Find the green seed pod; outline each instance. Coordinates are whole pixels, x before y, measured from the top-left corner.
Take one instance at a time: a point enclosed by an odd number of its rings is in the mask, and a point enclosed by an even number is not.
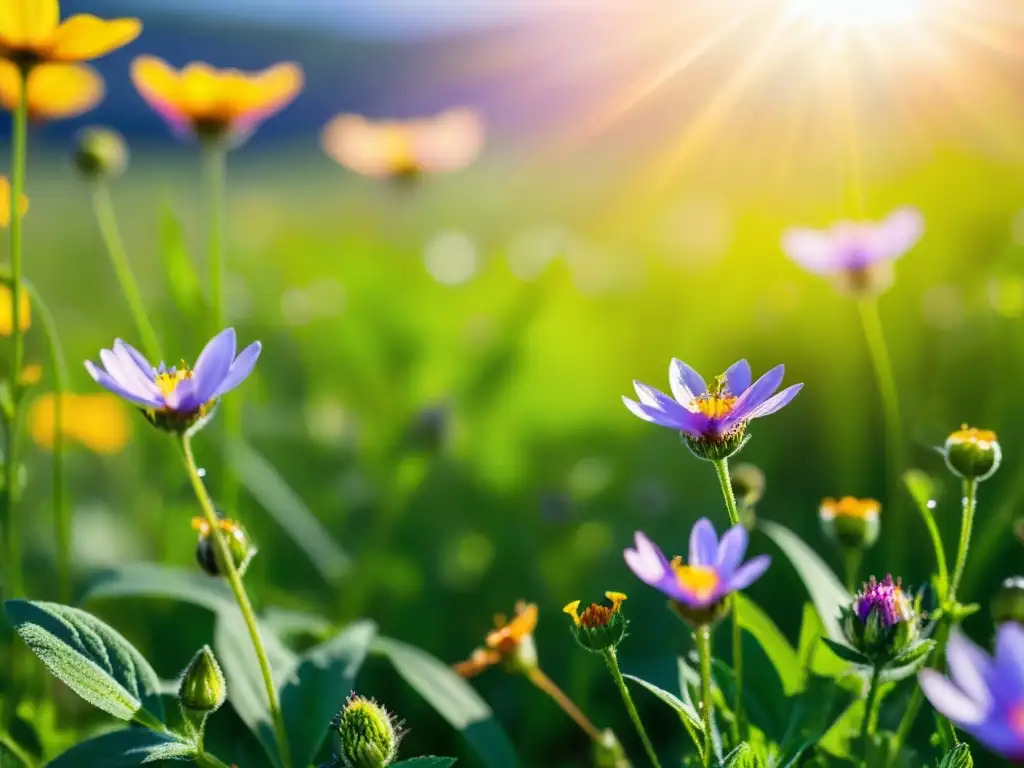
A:
[[[111,129],[100,127],[87,127],[77,134],[74,152],[74,162],[79,172],[88,180],[114,179],[123,174],[127,167],[129,159],[129,152],[126,142],[121,134]]]
[[[617,647],[625,636],[628,622],[620,611],[621,604],[626,598],[626,594],[615,592],[607,592],[606,597],[612,604],[611,606],[592,604],[580,614],[578,610],[580,604],[579,600],[569,603],[562,611],[573,617],[572,633],[578,644],[586,650],[593,652],[602,652],[608,649]]]
[[[193,658],[184,672],[179,688],[178,695],[182,707],[193,712],[206,714],[218,710],[224,703],[227,691],[225,679],[220,667],[209,646],[204,646]]]
[[[331,724],[337,735],[337,761],[345,768],[384,768],[396,760],[401,733],[391,714],[375,702],[354,694],[349,698],[344,707]]]
[[[1015,622],[1024,626],[1024,577],[1019,576],[1007,579],[1002,583],[991,602],[991,614],[996,624],[1001,624],[1010,621]]]
[[[963,425],[961,430],[951,433],[941,451],[951,472],[961,478],[982,481],[992,476],[998,468],[1001,461],[1001,450],[995,431],[981,430]]]

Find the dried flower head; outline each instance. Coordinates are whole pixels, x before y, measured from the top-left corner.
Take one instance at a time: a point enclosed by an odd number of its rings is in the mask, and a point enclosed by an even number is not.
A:
[[[494,620],[496,628],[486,636],[484,648],[476,648],[469,659],[454,665],[455,671],[463,677],[473,677],[494,664],[503,663],[513,672],[527,672],[537,666],[537,656],[533,636],[538,620],[538,610],[536,605],[520,601],[516,605],[516,614],[510,622],[504,614],[497,614]]]

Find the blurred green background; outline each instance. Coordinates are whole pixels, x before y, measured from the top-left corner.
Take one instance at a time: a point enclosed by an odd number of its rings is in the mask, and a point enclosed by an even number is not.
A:
[[[709,377],[744,356],[757,374],[780,362],[805,389],[785,411],[751,426],[753,438],[740,457],[765,471],[768,491],[756,512],[790,527],[839,567],[818,527],[816,509],[824,496],[873,496],[883,501],[883,537],[862,574],[891,572],[916,586],[934,567],[922,525],[904,489],[886,487],[882,410],[854,304],[783,257],[779,235],[794,223],[821,226],[854,213],[850,152],[857,151],[868,218],[913,203],[928,220],[925,239],[902,261],[880,307],[900,392],[910,463],[941,478],[937,513],[951,557],[959,523],[958,492],[932,448],[963,422],[998,431],[1005,458],[1001,471],[981,488],[976,536],[963,596],[984,604],[997,582],[1019,571],[1023,550],[1009,530],[1024,493],[1019,467],[1024,295],[1020,97],[1008,87],[1023,74],[1020,63],[976,42],[951,49],[926,79],[915,66],[877,59],[875,46],[797,25],[785,56],[755,55],[772,33],[761,24],[766,2],[719,48],[595,132],[592,106],[615,104],[625,86],[655,79],[654,47],[612,13],[550,61],[529,46],[568,29],[545,18],[453,36],[467,59],[431,77],[436,87],[413,110],[457,106],[479,93],[492,135],[482,158],[466,171],[401,185],[358,178],[335,165],[318,148],[316,120],[356,107],[391,109],[396,96],[329,100],[319,82],[360,82],[372,95],[375,62],[439,40],[363,42],[377,52],[352,69],[286,42],[336,39],[306,31],[258,30],[210,19],[227,39],[277,39],[273,53],[305,64],[317,106],[231,155],[229,175],[229,316],[243,343],[259,338],[265,346],[256,374],[243,389],[246,434],[352,561],[335,579],[318,572],[288,529],[250,494],[235,511],[261,548],[246,580],[259,605],[321,613],[336,626],[361,616],[450,663],[464,659],[519,597],[538,603],[540,664],[600,726],[613,726],[634,756],[641,753],[600,661],[574,646],[561,607],[572,599],[597,600],[608,588],[627,592],[631,634],[619,652],[624,670],[672,686],[676,655],[692,646],[687,631],[625,567],[620,553],[642,529],[671,554],[684,552],[690,525],[705,514],[721,528],[727,520],[712,468],[693,458],[673,433],[635,420],[619,402],[635,378],[665,390],[670,357],[682,358]],[[86,190],[64,158],[71,126],[46,126],[31,144],[26,269],[53,307],[79,393],[94,387],[79,365],[118,335],[137,342],[92,218]],[[72,449],[69,483],[74,498],[76,565],[81,584],[94,569],[143,560],[194,568],[193,498],[169,440],[137,417],[128,449],[110,458]],[[204,274],[197,152],[141,125],[138,139],[110,112],[99,116],[125,131],[136,152],[129,173],[112,188],[126,243],[166,349],[193,359],[206,338],[203,301],[180,267],[184,255]],[[492,670],[474,680],[529,766],[586,766],[587,738],[523,680]],[[141,647],[163,677],[173,677],[211,634],[212,619],[202,610],[162,601],[97,601],[89,606]],[[371,662],[359,685],[407,720],[405,754],[453,754],[476,766],[471,750],[383,664]],[[23,512],[30,537],[29,596],[56,598],[46,452],[36,451]],[[749,592],[794,642],[806,593],[782,555],[756,533],[751,551],[775,554],[773,569]],[[674,713],[640,692],[643,713],[666,754],[686,746]],[[680,53],[715,34],[728,15],[694,3],[695,24],[677,28]],[[976,6],[993,35],[1019,29],[1022,15],[997,1]],[[60,724],[84,728],[100,719],[70,696],[60,698]],[[201,23],[156,15],[129,54],[147,51],[146,37]],[[114,100],[135,101],[120,58],[108,82]],[[196,440],[213,487],[220,469],[211,434]],[[984,610],[966,622],[969,634],[986,643],[993,630]],[[441,424],[446,437],[435,445],[412,439]],[[754,690],[768,666],[748,661]],[[230,729],[233,715],[222,711],[210,728]],[[463,85],[444,103],[446,77]],[[503,67],[484,66],[493,50],[501,50]],[[885,538],[898,515],[905,537]],[[886,702],[895,720],[900,694]],[[381,75],[401,84],[403,70]]]

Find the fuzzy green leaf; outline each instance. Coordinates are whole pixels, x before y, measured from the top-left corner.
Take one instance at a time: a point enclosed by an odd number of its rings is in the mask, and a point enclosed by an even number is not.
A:
[[[368,620],[352,623],[336,636],[302,655],[294,672],[285,682],[280,691],[281,703],[293,765],[306,766],[314,760],[328,732],[331,719],[340,709],[346,697],[355,688],[355,680],[377,631],[376,625]]]
[[[171,734],[157,733],[144,728],[131,728],[106,733],[77,744],[47,764],[47,768],[82,768],[89,766],[108,768],[128,768],[149,764],[161,760],[188,760],[195,754],[195,747]]]
[[[793,532],[783,526],[769,521],[760,520],[758,526],[783,552],[793,565],[808,591],[830,638],[840,642],[843,638],[840,622],[840,610],[850,605],[853,598],[842,585],[833,572],[815,552]]]
[[[640,685],[674,710],[681,718],[698,732],[703,733],[703,723],[698,712],[692,705],[685,702],[673,694],[647,681],[635,676],[624,674],[624,678]]]
[[[457,762],[456,758],[431,756],[423,756],[406,760],[393,764],[392,768],[449,768]]]
[[[144,707],[158,719],[164,718],[159,678],[146,660],[125,638],[99,619],[81,610],[53,603],[7,600],[4,605],[7,616],[16,631],[52,674],[92,705],[122,720],[129,721]]]
[[[134,563],[100,571],[89,580],[79,601],[83,604],[92,599],[128,597],[159,597],[187,602],[214,611],[235,606],[235,600],[229,588],[223,581],[211,578],[195,569],[174,568],[153,563]]]
[[[372,646],[373,651],[387,657],[401,677],[423,697],[436,711],[465,737],[488,768],[516,768],[518,761],[511,743],[489,707],[470,685],[445,664],[420,649],[389,638],[377,637]]]
[[[968,744],[960,744],[945,754],[938,768],[973,768],[974,763]]]
[[[855,649],[842,643],[836,642],[828,638],[822,638],[822,640],[835,655],[844,660],[858,665],[865,666],[871,664],[870,659]]]

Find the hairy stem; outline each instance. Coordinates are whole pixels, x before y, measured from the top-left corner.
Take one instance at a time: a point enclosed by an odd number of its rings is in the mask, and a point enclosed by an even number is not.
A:
[[[732,641],[733,661],[735,681],[734,724],[733,734],[737,743],[746,737],[745,719],[743,704],[743,667],[742,630],[737,612],[732,610]],[[738,508],[732,486],[728,462],[728,458],[713,462],[720,484],[731,526],[735,526],[740,524]]]
[[[278,696],[269,661],[265,651],[253,608],[220,527],[218,518],[212,502],[200,476],[192,450],[190,437],[186,434],[182,436],[180,444],[184,455],[187,470],[214,544],[219,569],[225,576],[232,590],[248,630],[262,675],[283,768],[292,768],[292,762]]]
[[[643,744],[645,750],[654,768],[662,768],[659,760],[630,694],[618,664],[616,651],[614,647],[609,647],[602,654],[610,672],[618,688],[624,704],[638,734]]]
[[[701,712],[704,729],[704,752],[703,756],[705,768],[709,768],[712,764],[713,747],[712,728],[712,710],[713,706],[711,666],[712,659],[711,640],[711,625],[705,624],[697,628],[696,634],[700,663],[701,691]]]

